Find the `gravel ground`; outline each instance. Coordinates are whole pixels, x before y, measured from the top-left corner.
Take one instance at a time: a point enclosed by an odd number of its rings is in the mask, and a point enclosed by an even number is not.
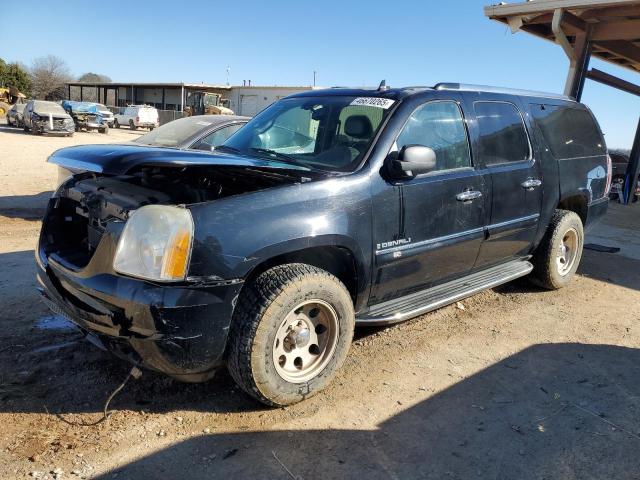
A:
[[[265,409],[238,390],[224,371],[207,384],[183,384],[149,372],[128,384],[112,403],[110,419],[99,424],[105,399],[125,377],[129,367],[82,340],[78,332],[47,312],[35,291],[33,255],[39,228],[38,215],[54,183],[55,170],[45,163],[46,155],[66,145],[127,141],[134,133],[124,129],[107,135],[80,133],[70,139],[35,137],[0,126],[0,326],[0,478],[190,478],[338,478],[366,476],[370,478],[532,478],[640,478],[640,416],[640,260],[629,244],[637,241],[639,207],[612,206],[612,214],[598,231],[598,242],[606,243],[609,228],[625,246],[617,255],[586,250],[579,274],[567,289],[556,292],[540,291],[523,280],[482,293],[455,305],[387,329],[358,329],[347,363],[331,386],[324,392],[300,404],[282,409]]]

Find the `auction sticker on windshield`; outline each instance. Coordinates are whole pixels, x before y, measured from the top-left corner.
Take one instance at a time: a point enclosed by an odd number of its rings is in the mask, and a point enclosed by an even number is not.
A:
[[[374,97],[358,97],[353,100],[350,105],[355,106],[371,106],[386,109],[390,108],[394,104],[394,100],[384,98]]]

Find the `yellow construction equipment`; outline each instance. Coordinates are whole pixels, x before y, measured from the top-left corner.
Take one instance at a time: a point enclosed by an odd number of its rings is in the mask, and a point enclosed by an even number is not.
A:
[[[16,103],[23,103],[26,96],[13,87],[0,87],[0,118],[3,118],[12,106]]]

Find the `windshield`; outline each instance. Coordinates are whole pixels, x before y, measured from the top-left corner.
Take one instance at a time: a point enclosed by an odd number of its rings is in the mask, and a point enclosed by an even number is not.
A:
[[[110,112],[110,111],[105,105],[101,104],[97,104],[98,110],[98,111],[105,112]]]
[[[339,172],[350,172],[358,167],[394,101],[389,99],[372,97],[334,96],[324,97],[300,97],[281,100],[264,110],[228,140],[219,148],[232,150],[240,154],[270,158],[318,169]]]
[[[65,110],[58,104],[53,102],[45,101],[34,101],[33,106],[33,111],[39,114],[61,114],[66,115]]]
[[[207,106],[217,106],[218,104],[218,97],[215,95],[205,95],[204,98],[204,105]]]
[[[208,128],[213,123],[202,116],[195,116],[175,120],[161,126],[138,138],[133,142],[151,146],[178,147],[184,142],[195,134]]]

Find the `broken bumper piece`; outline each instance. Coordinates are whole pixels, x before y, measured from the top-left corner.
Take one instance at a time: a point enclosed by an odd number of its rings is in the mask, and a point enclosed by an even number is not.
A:
[[[135,364],[164,373],[182,381],[195,382],[207,380],[222,363],[233,307],[236,298],[242,286],[241,282],[227,282],[223,284],[188,284],[177,286],[162,285],[122,276],[104,274],[82,277],[67,269],[52,258],[45,258],[40,251],[37,257],[39,290],[45,303],[56,313],[67,317],[89,335],[97,337],[102,345],[114,354]]]

